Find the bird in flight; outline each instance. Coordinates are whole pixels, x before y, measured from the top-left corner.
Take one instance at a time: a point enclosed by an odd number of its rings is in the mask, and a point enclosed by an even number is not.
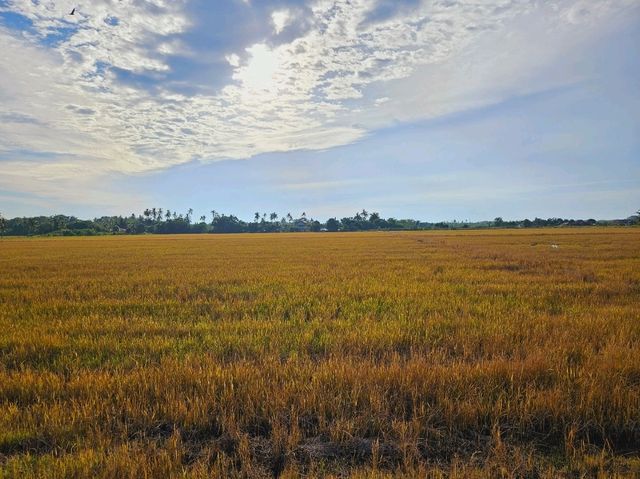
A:
[[[69,15],[74,15],[76,10],[76,8],[73,8]]]

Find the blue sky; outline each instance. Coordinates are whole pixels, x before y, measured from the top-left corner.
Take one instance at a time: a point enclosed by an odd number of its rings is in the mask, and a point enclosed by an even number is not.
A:
[[[640,0],[349,0],[175,0],[100,0],[54,1],[0,0],[0,211],[6,216],[66,213],[86,217],[137,212],[153,206],[184,211],[192,207],[198,217],[213,209],[250,219],[255,211],[300,214],[321,218],[349,215],[363,208],[389,216],[436,220],[541,217],[624,218],[640,208]]]

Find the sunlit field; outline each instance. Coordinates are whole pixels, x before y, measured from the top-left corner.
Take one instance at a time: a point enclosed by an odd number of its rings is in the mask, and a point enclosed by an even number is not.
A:
[[[640,465],[640,229],[586,228],[496,231],[323,234],[223,235],[69,238],[21,238],[0,240],[0,477],[431,477],[639,477]]]

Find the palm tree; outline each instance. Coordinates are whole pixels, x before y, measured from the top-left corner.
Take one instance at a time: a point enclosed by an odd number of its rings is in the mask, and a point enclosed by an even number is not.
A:
[[[154,221],[156,221],[157,215],[157,211],[155,207],[153,207],[152,210],[152,214]]]
[[[150,219],[149,218],[151,214],[151,212],[148,208],[146,209],[145,209],[143,213],[146,219]]]
[[[293,218],[290,212],[288,213],[287,213],[286,217],[289,222],[292,222],[293,220]]]
[[[212,223],[213,223],[218,214],[216,211],[217,210],[211,210],[212,219]]]
[[[166,211],[165,217],[167,221],[171,219],[171,212],[168,208]]]
[[[163,215],[163,210],[164,209],[160,208],[158,210],[158,221],[162,221]]]
[[[270,219],[272,222],[276,220],[277,220],[278,216],[278,214],[274,212],[273,211],[270,215]]]
[[[260,214],[259,212],[255,212],[254,217],[254,221],[257,223],[258,222],[260,218]]]

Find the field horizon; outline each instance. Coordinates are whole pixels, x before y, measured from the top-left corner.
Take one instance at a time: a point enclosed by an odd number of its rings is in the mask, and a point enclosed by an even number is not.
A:
[[[640,228],[591,228],[567,229],[306,233],[3,238],[0,247],[0,477],[427,477],[474,478],[638,477],[640,465]]]

